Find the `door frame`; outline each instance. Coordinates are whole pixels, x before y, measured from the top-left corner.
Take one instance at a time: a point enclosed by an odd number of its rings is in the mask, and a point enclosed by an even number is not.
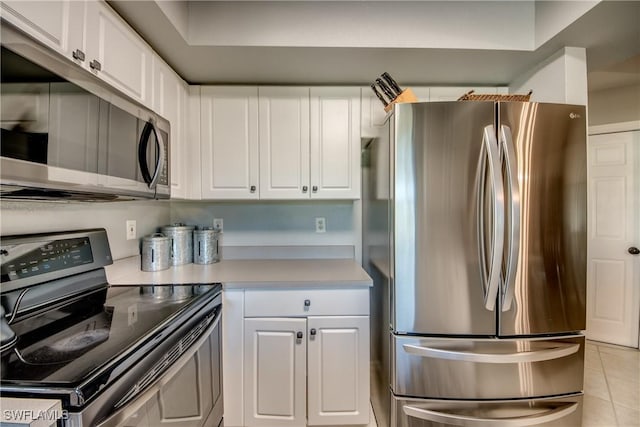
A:
[[[635,121],[630,121],[613,123],[598,125],[588,126],[587,138],[593,135],[599,135],[603,134],[627,132],[636,131],[640,131],[640,119]],[[640,348],[640,328],[639,326],[638,341],[638,348]],[[640,201],[636,201],[637,206],[636,207],[640,210]],[[640,163],[640,155],[638,153],[636,161]],[[588,176],[590,176],[589,169],[587,172]],[[587,165],[588,169],[590,167]],[[590,206],[590,203],[587,205]]]

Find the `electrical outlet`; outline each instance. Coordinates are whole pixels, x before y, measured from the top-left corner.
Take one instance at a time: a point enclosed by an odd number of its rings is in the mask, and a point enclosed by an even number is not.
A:
[[[213,221],[213,227],[217,230],[221,232],[223,231],[223,219],[221,218],[214,218]]]
[[[325,233],[326,231],[326,221],[324,217],[316,217],[315,220],[315,229],[316,233]]]
[[[126,239],[129,240],[133,240],[137,238],[136,225],[136,221],[134,220],[127,220],[126,223]]]

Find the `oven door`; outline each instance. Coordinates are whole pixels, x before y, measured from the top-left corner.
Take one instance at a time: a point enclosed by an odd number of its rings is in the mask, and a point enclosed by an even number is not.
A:
[[[162,375],[154,379],[150,378],[157,367],[152,368],[131,390],[142,390],[125,397],[116,412],[97,425],[101,427],[113,427],[156,426],[168,424],[175,427],[200,426],[217,426],[221,424],[223,410],[222,397],[222,376],[220,355],[221,339],[221,329],[220,325],[221,311],[218,311],[214,319],[193,345],[174,362]],[[95,425],[91,422],[85,425]]]

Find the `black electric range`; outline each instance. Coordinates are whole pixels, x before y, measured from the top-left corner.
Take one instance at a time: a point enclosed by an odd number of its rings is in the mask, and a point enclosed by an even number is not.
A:
[[[1,300],[5,315],[2,320],[2,365],[0,384],[0,396],[61,399],[66,419],[75,417],[78,421],[73,425],[94,425],[124,406],[160,378],[183,353],[221,317],[221,284],[190,286],[187,293],[183,288],[173,296],[171,292],[155,292],[152,286],[109,287],[103,267],[112,261],[105,230],[100,229],[40,235],[1,237]]]

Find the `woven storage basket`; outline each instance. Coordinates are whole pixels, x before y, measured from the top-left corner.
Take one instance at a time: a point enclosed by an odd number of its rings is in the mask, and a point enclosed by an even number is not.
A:
[[[519,94],[512,94],[508,95],[498,94],[472,94],[475,92],[472,90],[459,97],[458,101],[514,101],[529,102],[532,91],[525,95]]]

